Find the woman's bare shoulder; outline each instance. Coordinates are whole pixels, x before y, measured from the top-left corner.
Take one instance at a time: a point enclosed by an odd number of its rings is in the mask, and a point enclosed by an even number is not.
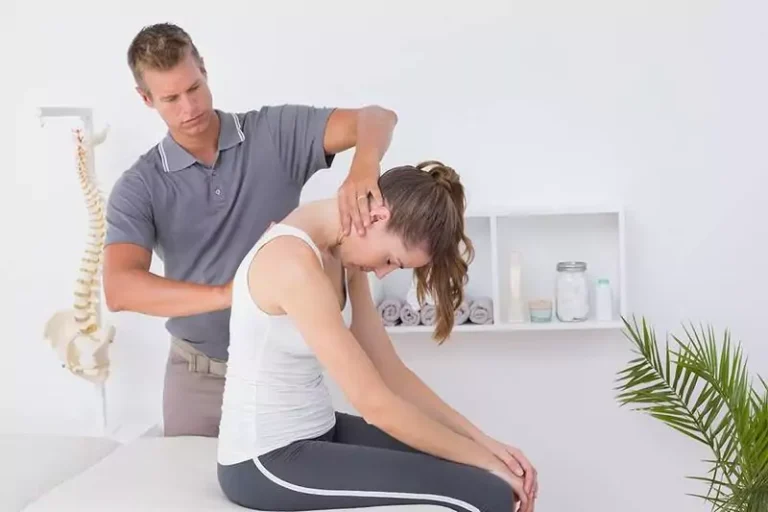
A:
[[[280,303],[286,290],[293,290],[303,285],[309,285],[318,280],[327,280],[320,261],[312,248],[302,239],[292,236],[280,236],[269,241],[254,255],[247,272],[250,292],[252,299],[263,309],[268,312],[283,312]]]

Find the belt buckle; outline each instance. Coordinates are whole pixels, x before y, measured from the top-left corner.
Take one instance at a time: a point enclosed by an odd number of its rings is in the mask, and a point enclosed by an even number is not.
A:
[[[210,373],[210,360],[206,356],[197,354],[191,354],[188,364],[189,371],[196,373]]]

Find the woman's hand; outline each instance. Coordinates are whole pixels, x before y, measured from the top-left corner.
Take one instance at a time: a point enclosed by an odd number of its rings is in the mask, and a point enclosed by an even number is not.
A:
[[[500,442],[488,436],[482,436],[476,441],[487,449],[503,462],[507,469],[518,478],[522,478],[524,482],[523,492],[533,500],[538,496],[538,487],[537,472],[530,462],[525,456],[522,451],[515,447]]]
[[[500,464],[499,468],[491,470],[491,473],[501,478],[511,486],[515,495],[517,501],[512,512],[534,512],[534,506],[535,498],[526,493],[523,487],[524,483],[522,479],[511,472],[504,464]]]

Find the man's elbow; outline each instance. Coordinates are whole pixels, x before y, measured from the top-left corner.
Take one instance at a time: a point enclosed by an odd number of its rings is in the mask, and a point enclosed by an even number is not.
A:
[[[399,119],[397,114],[394,110],[384,107],[378,107],[381,109],[383,113],[387,118],[392,126],[398,125],[397,124]]]
[[[377,117],[382,118],[387,121],[390,125],[395,126],[398,121],[398,117],[397,113],[393,110],[389,108],[379,105],[369,105],[363,109],[363,113],[364,112],[374,113]]]
[[[126,309],[123,293],[121,293],[120,279],[116,276],[112,275],[104,275],[104,293],[105,305],[110,312],[120,312]]]
[[[382,107],[381,107],[386,115],[387,115],[392,125],[396,125],[398,122],[398,116],[396,112],[394,110]]]
[[[115,292],[107,292],[105,289],[105,303],[107,308],[109,312],[121,312],[125,310],[124,306],[120,300],[119,294]]]

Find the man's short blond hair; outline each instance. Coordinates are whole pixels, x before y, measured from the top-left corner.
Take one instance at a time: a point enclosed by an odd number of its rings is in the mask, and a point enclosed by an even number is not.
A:
[[[204,73],[203,61],[198,50],[187,32],[178,26],[170,23],[159,23],[143,27],[133,39],[128,49],[127,56],[128,63],[137,85],[142,88],[145,92],[149,93],[143,80],[143,72],[147,69],[166,71],[176,66],[190,53],[198,63]]]

